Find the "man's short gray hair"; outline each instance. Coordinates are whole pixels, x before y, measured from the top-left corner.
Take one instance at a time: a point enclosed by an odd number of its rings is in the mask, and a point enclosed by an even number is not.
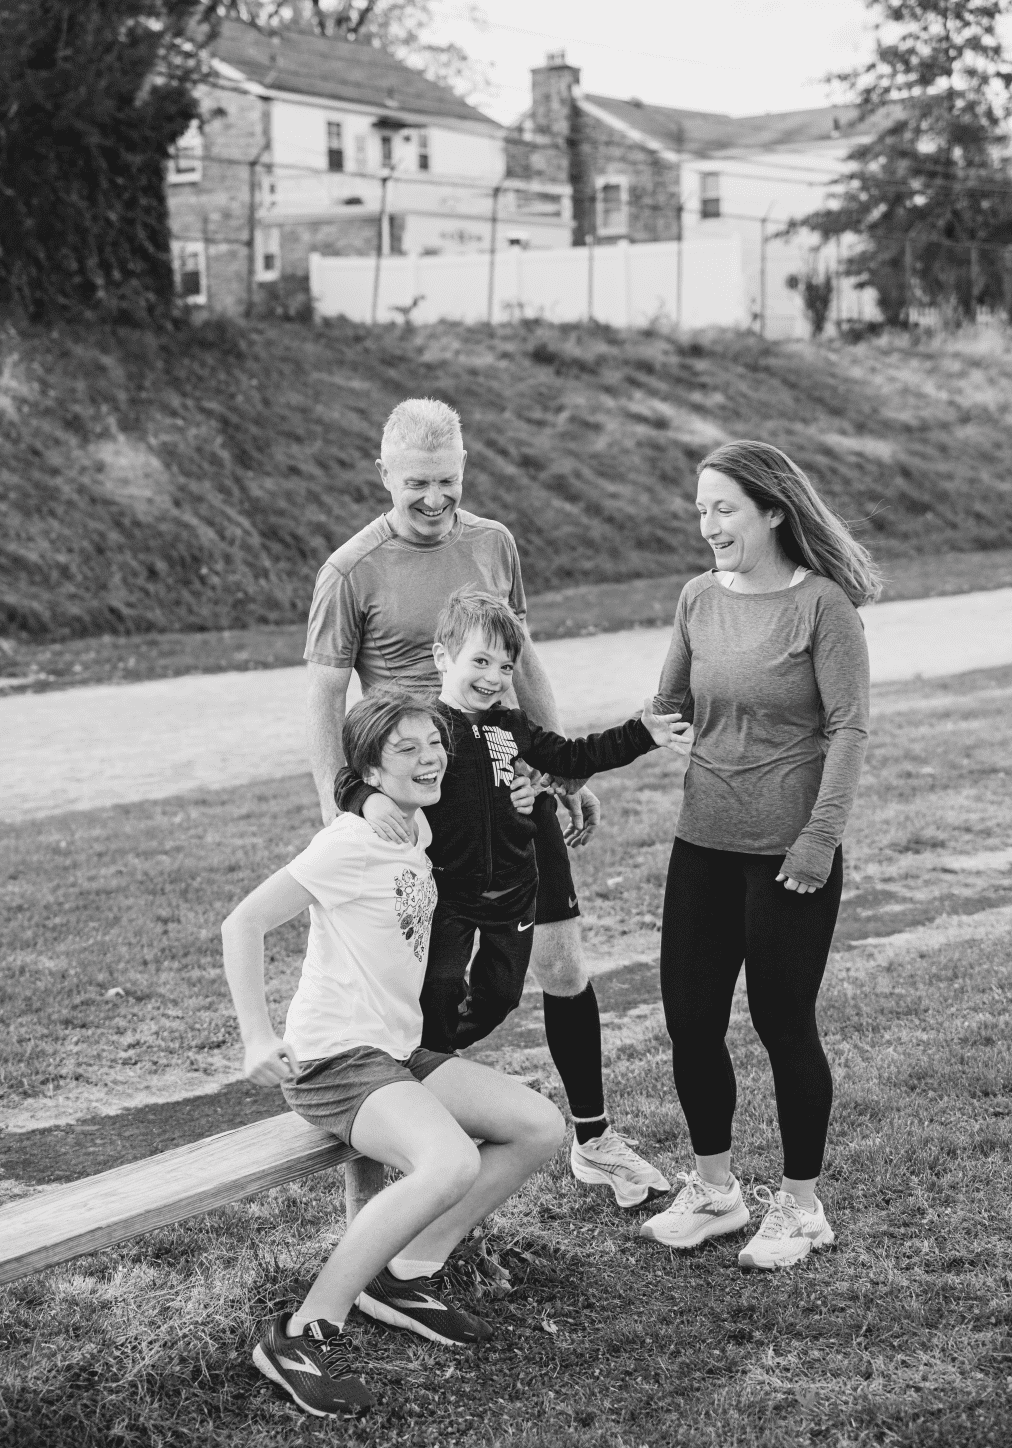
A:
[[[406,399],[396,406],[388,418],[383,431],[381,446],[381,456],[407,451],[434,452],[463,447],[461,423],[458,413],[446,403],[432,398]]]

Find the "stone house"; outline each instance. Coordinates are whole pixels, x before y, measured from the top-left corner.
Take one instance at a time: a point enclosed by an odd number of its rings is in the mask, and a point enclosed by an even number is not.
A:
[[[746,117],[684,110],[583,93],[579,71],[558,51],[532,71],[532,104],[510,131],[508,150],[510,175],[572,186],[573,245],[690,240],[735,233],[741,238],[746,292],[750,308],[768,334],[789,336],[805,330],[793,278],[814,265],[837,272],[837,303],[853,313],[862,303],[840,271],[837,254],[816,258],[817,240],[807,233],[781,236],[787,222],[822,207],[850,149],[861,139],[854,107],[841,106]]]
[[[167,169],[168,194],[178,291],[191,305],[226,313],[253,311],[268,302],[288,304],[307,288],[309,252],[337,255],[469,252],[519,241],[536,246],[568,245],[572,227],[569,184],[506,179],[505,130],[483,113],[375,47],[331,40],[291,26],[273,37],[238,22],[227,22],[215,47],[211,79],[202,93],[202,118],[179,143]]]

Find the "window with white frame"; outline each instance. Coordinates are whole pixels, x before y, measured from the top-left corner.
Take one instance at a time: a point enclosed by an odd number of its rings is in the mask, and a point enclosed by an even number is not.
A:
[[[327,166],[329,171],[340,172],[344,170],[343,126],[341,122],[332,120],[327,122]]]
[[[355,171],[363,175],[368,169],[368,139],[366,135],[361,133],[356,135],[354,139],[355,153]]]
[[[422,129],[417,132],[417,167],[419,171],[430,171],[430,157],[429,134],[428,130]]]
[[[269,227],[258,230],[257,269],[258,279],[262,281],[277,280],[280,275],[280,248],[281,244],[280,229],[276,227]]]
[[[384,168],[392,168],[393,162],[393,137],[388,133],[381,134],[381,166]]]
[[[194,121],[176,143],[170,154],[168,170],[168,180],[170,184],[179,184],[200,182],[202,174],[203,138],[199,123]]]
[[[189,305],[205,305],[207,301],[207,282],[206,251],[204,241],[179,241],[172,244],[176,290],[181,299]]]
[[[719,218],[721,214],[720,179],[720,173],[714,172],[701,173],[700,182],[700,213],[701,219],[710,219]]]
[[[596,184],[596,228],[598,236],[623,236],[628,234],[629,227],[628,214],[628,182],[626,177],[609,176],[598,178]]]

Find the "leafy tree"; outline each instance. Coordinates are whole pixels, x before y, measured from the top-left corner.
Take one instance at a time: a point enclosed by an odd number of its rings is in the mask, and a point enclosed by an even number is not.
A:
[[[848,84],[871,136],[851,151],[837,204],[799,221],[827,238],[854,232],[861,240],[847,262],[848,272],[876,291],[883,315],[891,325],[905,320],[911,303],[945,304],[971,316],[978,305],[1008,305],[1005,247],[1012,242],[1012,181],[1007,164],[1012,68],[1003,55],[997,24],[1010,7],[1010,0],[868,0],[878,19],[873,57],[867,65],[835,78]]]
[[[833,295],[834,285],[832,276],[827,272],[820,277],[814,267],[803,275],[793,274],[786,278],[787,289],[801,292],[802,306],[814,337],[822,336],[827,321]]]

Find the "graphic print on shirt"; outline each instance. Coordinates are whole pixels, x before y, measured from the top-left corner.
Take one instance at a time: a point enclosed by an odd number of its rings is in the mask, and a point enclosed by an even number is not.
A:
[[[432,918],[437,901],[437,890],[430,873],[420,874],[406,868],[395,880],[395,911],[399,926],[406,941],[410,942],[416,959],[422,964],[425,960]]]
[[[512,783],[515,776],[512,761],[518,754],[518,747],[511,732],[495,726],[484,726],[483,731],[493,763],[495,785],[503,784],[509,787]]]

